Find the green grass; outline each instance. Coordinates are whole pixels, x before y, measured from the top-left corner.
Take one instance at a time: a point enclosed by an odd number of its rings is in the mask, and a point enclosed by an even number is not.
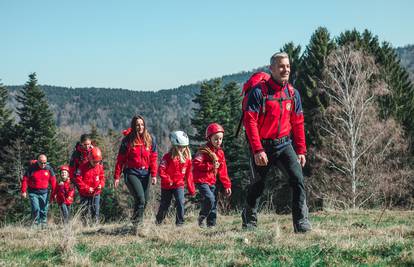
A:
[[[114,234],[113,230],[119,228],[119,225],[103,225],[99,228],[85,228],[75,225],[69,231],[55,225],[45,231],[15,226],[7,226],[0,229],[0,265],[39,266],[72,265],[80,266],[89,265],[101,265],[134,266],[138,265],[191,266],[346,266],[414,266],[414,211],[387,211],[381,216],[381,211],[371,210],[354,210],[350,211],[327,211],[310,214],[314,230],[307,234],[294,234],[292,230],[291,217],[287,215],[260,214],[258,230],[252,231],[241,230],[241,220],[239,214],[232,216],[220,216],[217,227],[210,229],[201,229],[196,226],[196,215],[189,214],[185,227],[176,228],[173,224],[174,218],[167,219],[167,224],[158,227],[152,223],[153,219],[149,218],[138,235]],[[63,240],[68,233],[72,238]]]

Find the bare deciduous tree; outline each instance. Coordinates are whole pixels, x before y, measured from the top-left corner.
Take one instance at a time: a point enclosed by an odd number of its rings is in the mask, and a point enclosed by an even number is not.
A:
[[[408,188],[407,180],[410,170],[404,167],[404,156],[407,150],[407,142],[403,138],[403,132],[400,126],[392,119],[382,120],[378,116],[377,97],[388,93],[386,86],[378,76],[379,72],[372,57],[367,56],[362,52],[348,46],[339,48],[331,53],[327,59],[324,71],[323,87],[330,99],[330,104],[326,110],[321,126],[325,134],[323,138],[323,148],[316,154],[322,161],[320,176],[319,192],[322,197],[329,202],[339,204],[344,207],[358,208],[364,206],[382,203],[386,200],[390,205],[396,195]]]

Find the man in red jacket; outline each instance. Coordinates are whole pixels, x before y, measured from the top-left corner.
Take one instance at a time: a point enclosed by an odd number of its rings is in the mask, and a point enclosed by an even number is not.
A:
[[[306,162],[306,147],[304,129],[304,120],[300,96],[297,90],[290,90],[291,85],[288,84],[290,69],[289,59],[287,53],[276,53],[271,57],[270,64],[271,79],[262,82],[248,93],[247,106],[244,112],[243,121],[252,154],[251,167],[253,176],[248,191],[247,204],[242,214],[243,228],[255,228],[257,224],[257,209],[260,198],[264,190],[265,180],[270,167],[279,163],[286,171],[289,177],[289,183],[293,190],[292,209],[294,232],[306,232],[311,230],[311,225],[308,219],[308,213],[302,168]]]
[[[84,223],[86,223],[86,216],[89,218],[93,216],[94,222],[98,224],[99,222],[100,200],[100,194],[105,185],[104,167],[101,162],[102,160],[102,155],[101,151],[98,147],[94,147],[91,151],[88,162],[81,164],[76,174],[76,183],[77,183],[82,205],[84,210],[83,215]]]
[[[55,174],[51,166],[48,164],[46,155],[42,154],[38,156],[38,160],[33,162],[26,171],[23,177],[21,188],[21,193],[23,198],[27,198],[27,190],[28,192],[31,205],[32,215],[33,222],[37,225],[46,225],[47,221],[48,201],[48,190],[49,184],[51,187],[51,198],[53,198],[56,187],[56,179]]]

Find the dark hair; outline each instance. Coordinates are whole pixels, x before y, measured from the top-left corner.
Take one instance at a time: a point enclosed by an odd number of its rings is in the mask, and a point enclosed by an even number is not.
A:
[[[127,135],[126,140],[127,138],[128,143],[130,143],[134,142],[137,137],[142,140],[142,141],[148,149],[149,148],[152,146],[152,139],[150,134],[148,133],[146,125],[144,118],[140,115],[134,115],[132,119],[130,124],[131,132]],[[141,119],[143,121],[144,125],[144,131],[142,135],[140,137],[136,130],[137,122],[138,119]]]
[[[91,136],[89,135],[91,134],[82,134],[80,137],[80,142],[82,143],[86,141],[87,140],[92,140]]]

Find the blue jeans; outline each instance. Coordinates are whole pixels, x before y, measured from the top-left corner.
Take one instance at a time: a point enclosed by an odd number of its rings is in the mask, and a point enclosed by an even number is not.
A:
[[[60,207],[63,223],[66,224],[67,224],[70,218],[70,206],[67,205],[63,203],[60,206]]]
[[[89,197],[85,197],[81,196],[81,205],[83,210],[82,215],[82,217],[85,224],[88,220],[94,219],[93,220],[92,222],[99,223],[100,200],[100,195],[94,195],[96,196]]]
[[[32,217],[34,223],[37,224],[46,224],[47,222],[48,200],[48,189],[32,190],[29,189],[29,197],[31,205]]]
[[[185,211],[184,204],[184,189],[185,188],[181,187],[180,188],[172,189],[161,189],[161,197],[160,206],[158,212],[156,216],[157,223],[161,223],[164,219],[168,212],[168,210],[170,206],[172,198],[173,195],[176,201],[176,225],[182,225],[184,222],[184,215]]]
[[[217,194],[216,186],[214,185],[209,186],[208,184],[196,184],[196,186],[199,191],[201,195],[201,209],[199,215],[201,219],[207,218],[207,226],[213,226],[216,224],[217,212],[217,202],[216,198]]]

